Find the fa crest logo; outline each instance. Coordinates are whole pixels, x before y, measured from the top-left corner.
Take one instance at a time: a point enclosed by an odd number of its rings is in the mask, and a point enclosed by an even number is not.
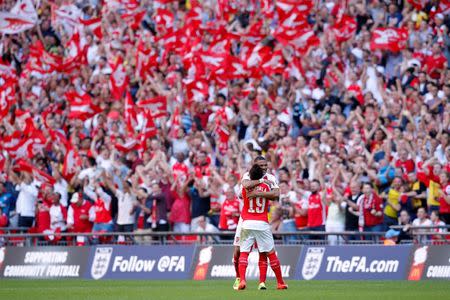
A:
[[[310,280],[314,278],[318,273],[320,269],[325,250],[325,248],[321,247],[314,247],[312,248],[308,248],[304,261],[302,268],[302,275],[305,280]]]
[[[95,253],[91,267],[91,275],[93,279],[97,280],[103,278],[103,277],[106,273],[108,269],[112,254],[113,250],[113,248],[109,247],[102,247],[100,248],[96,248]]]

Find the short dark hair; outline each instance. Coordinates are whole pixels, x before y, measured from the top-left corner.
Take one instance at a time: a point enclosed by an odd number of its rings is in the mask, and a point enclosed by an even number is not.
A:
[[[254,159],[254,163],[258,162],[259,161],[265,160],[267,159],[263,156],[258,156]]]
[[[249,172],[250,178],[252,180],[257,180],[261,179],[264,175],[264,171],[263,170],[258,164],[254,164],[251,168]]]

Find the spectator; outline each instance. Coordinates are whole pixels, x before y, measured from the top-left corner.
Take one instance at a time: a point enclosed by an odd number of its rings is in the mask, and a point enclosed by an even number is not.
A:
[[[398,224],[398,214],[401,209],[400,198],[401,194],[401,190],[403,183],[401,177],[395,177],[388,191],[382,194],[381,197],[385,199],[384,212],[384,225],[387,231],[390,226]]]
[[[225,195],[226,198],[222,204],[220,212],[219,230],[230,231],[236,230],[239,219],[240,213],[239,201],[236,196],[233,189],[229,188],[226,192]]]
[[[179,176],[172,184],[171,193],[174,200],[171,210],[169,219],[173,226],[173,231],[182,233],[190,231],[190,225],[191,221],[190,214],[190,200],[187,194],[187,186],[189,181],[187,179],[184,185],[182,184],[182,180]]]
[[[67,216],[67,208],[60,204],[62,198],[60,194],[56,192],[53,192],[51,198],[52,203],[49,209],[50,219],[50,228],[53,232],[57,231],[64,232],[67,230],[67,226],[66,222]]]
[[[439,214],[443,221],[448,225],[450,225],[450,190],[449,173],[446,171],[442,171],[440,175],[440,187],[441,185],[440,194],[440,207]]]
[[[361,184],[353,180],[350,184],[349,190],[346,194],[346,196],[343,202],[341,202],[341,207],[345,207],[345,231],[359,231],[359,205],[357,202],[362,195],[361,190]],[[353,240],[357,239],[357,236],[351,235],[347,237],[349,240]]]
[[[35,219],[37,198],[38,194],[37,183],[33,180],[32,176],[27,173],[21,173],[20,177],[17,177],[15,174],[11,173],[11,176],[16,184],[16,189],[19,193],[16,204],[16,211],[19,216],[18,222],[18,226],[21,227],[29,228],[33,226]]]
[[[428,227],[433,225],[431,220],[427,217],[427,213],[425,209],[421,207],[418,211],[417,218],[413,221],[412,226],[423,227]],[[414,229],[413,232],[419,242],[423,242],[427,240],[428,236],[427,237],[426,233],[430,232],[430,229],[426,229],[420,228],[422,229]]]
[[[118,232],[124,232],[129,233],[134,231],[135,221],[135,207],[137,206],[136,191],[130,179],[122,181],[121,184],[123,190],[116,188],[109,178],[108,179],[104,173],[103,179],[106,184],[110,190],[114,193],[118,200],[118,210],[116,222],[118,226]],[[119,236],[118,239],[119,242],[123,242],[125,240],[124,236]]]
[[[216,227],[209,223],[208,222],[206,217],[204,216],[200,216],[198,220],[198,225],[194,232],[201,233],[218,233],[219,231]],[[218,242],[219,240],[218,236],[214,235],[204,238],[206,239],[206,240],[211,242],[212,241]]]
[[[167,211],[165,195],[162,192],[158,181],[153,181],[151,187],[151,192],[148,197],[146,201],[146,207],[151,209],[151,215],[146,218],[147,224],[149,224],[151,228],[155,231],[169,231],[169,225],[167,215]]]
[[[363,193],[358,200],[358,204],[360,208],[359,213],[359,225],[363,226],[364,232],[378,232],[383,231],[383,211],[382,213],[383,206],[381,198],[374,192],[372,186],[368,183],[364,183],[362,191]]]
[[[308,217],[308,231],[324,231],[325,227],[325,210],[324,206],[325,196],[325,191],[321,191],[321,185],[318,179],[311,182],[311,195],[309,196],[308,203],[307,211]],[[314,239],[323,239],[323,236],[314,235],[309,238]]]
[[[281,222],[280,226],[278,230],[282,232],[296,232],[297,230],[294,217],[295,217],[295,206],[297,202],[297,196],[295,192],[290,189],[289,182],[285,181],[281,181],[279,184],[280,189],[280,193],[279,202],[275,204],[279,211],[278,213],[281,217]],[[294,240],[296,240],[296,236],[290,236],[283,239],[287,242]]]
[[[446,233],[447,231],[447,229],[441,227],[447,225],[442,221],[441,221],[439,212],[437,211],[433,211],[431,214],[430,219],[432,226],[436,226],[438,228],[433,229],[432,231],[436,233]],[[441,240],[439,241],[445,240],[445,236],[437,234],[434,234],[432,237],[433,240]]]
[[[403,226],[400,231],[400,233],[398,237],[398,243],[400,243],[403,241],[412,241],[413,239],[410,228],[411,226],[411,219],[409,214],[406,210],[402,210],[400,213],[399,220],[399,225]]]
[[[14,188],[12,184],[8,182],[4,183],[0,182],[0,207],[2,208],[2,212],[7,216],[8,223],[7,224],[9,223],[10,212],[14,211],[15,197],[13,191]]]
[[[96,214],[95,207],[88,201],[82,197],[80,192],[77,192],[72,195],[71,200],[71,204],[69,207],[67,215],[67,224],[69,232],[82,233],[90,233],[92,230],[94,220],[95,222]],[[78,244],[86,244],[88,239],[84,236],[77,236],[76,240]]]

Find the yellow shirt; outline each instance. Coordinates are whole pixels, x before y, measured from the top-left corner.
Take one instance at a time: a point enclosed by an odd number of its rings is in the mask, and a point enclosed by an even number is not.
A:
[[[429,186],[427,192],[427,203],[429,207],[431,205],[436,206],[440,206],[439,199],[440,184],[435,182],[432,180],[430,180]]]
[[[400,196],[400,192],[395,190],[391,188],[389,190],[387,202],[388,203],[392,204],[390,205],[386,205],[384,210],[384,214],[389,217],[393,218],[397,218],[397,211],[391,206],[397,206],[399,203]]]

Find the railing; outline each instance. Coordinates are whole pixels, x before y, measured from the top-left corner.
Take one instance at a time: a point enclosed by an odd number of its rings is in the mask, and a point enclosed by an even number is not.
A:
[[[182,233],[176,232],[141,232],[137,231],[128,233],[120,232],[69,233],[57,233],[53,234],[35,233],[26,233],[27,228],[0,228],[4,233],[0,235],[0,246],[30,246],[59,245],[63,246],[78,245],[85,245],[101,243],[104,244],[132,244],[145,245],[160,244],[164,245],[177,244],[190,244],[194,243],[207,244],[233,244],[234,231],[223,231],[215,233],[195,232]],[[294,232],[278,232],[274,233],[276,244],[316,244],[325,245],[330,244],[334,245],[357,244],[378,244],[383,243],[385,232],[363,232],[355,231],[333,232],[301,231]],[[444,232],[440,233],[433,231],[439,228],[445,228],[449,230],[450,226],[410,226],[409,234],[412,236],[412,240],[402,241],[402,243],[435,244],[450,244],[450,232]],[[401,230],[404,226],[391,226],[392,229]],[[81,236],[85,242],[79,242]],[[334,237],[330,239],[327,237]]]

